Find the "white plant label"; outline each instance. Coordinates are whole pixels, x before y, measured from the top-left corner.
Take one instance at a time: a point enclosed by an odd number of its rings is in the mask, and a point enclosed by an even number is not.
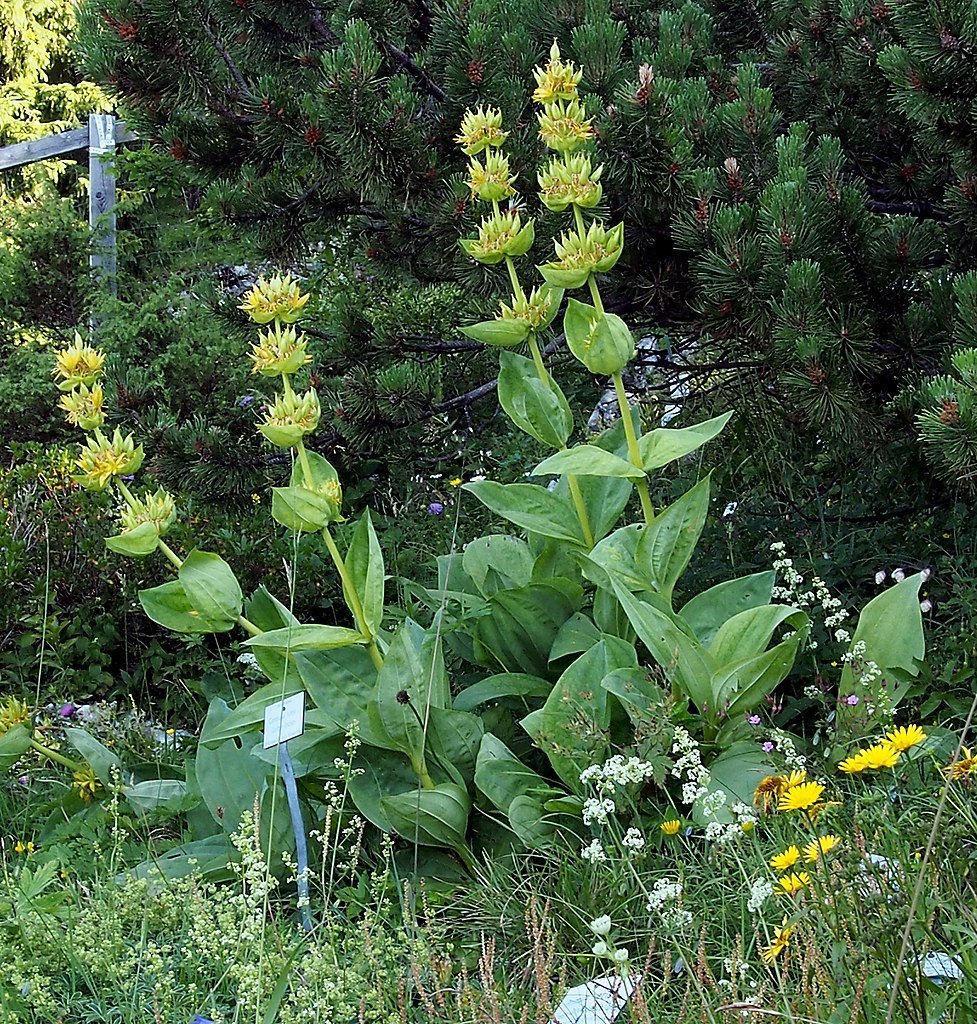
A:
[[[609,975],[568,990],[553,1016],[554,1024],[609,1024],[621,1013],[634,989],[635,980],[630,977],[623,978],[618,975]]]
[[[305,726],[305,692],[301,691],[267,707],[265,711],[263,741],[263,749],[269,749],[303,734]]]

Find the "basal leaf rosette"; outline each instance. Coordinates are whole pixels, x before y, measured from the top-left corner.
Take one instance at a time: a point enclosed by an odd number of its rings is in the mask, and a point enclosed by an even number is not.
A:
[[[247,292],[238,308],[245,312],[252,321],[260,325],[265,325],[276,319],[284,323],[293,323],[299,319],[310,297],[308,293],[302,294],[298,283],[287,274],[283,276],[275,274],[270,280],[261,275],[254,286]]]
[[[142,465],[144,454],[142,445],[136,446],[131,432],[124,437],[117,427],[110,439],[97,428],[80,447],[79,454],[75,464],[78,472],[71,478],[87,490],[103,491],[112,481],[120,477],[133,475]]]
[[[287,448],[296,446],[305,436],[315,430],[318,425],[321,413],[319,397],[313,388],[302,394],[290,391],[283,395],[278,395],[266,411],[264,420],[257,428],[269,441],[280,447]]]
[[[100,350],[84,343],[79,334],[75,331],[73,344],[55,354],[55,366],[52,372],[57,379],[57,387],[63,391],[69,391],[82,385],[91,387],[98,381],[104,372],[105,354]]]
[[[173,496],[161,487],[154,493],[146,493],[140,496],[130,495],[120,511],[121,533],[105,539],[106,546],[117,553],[143,558],[158,549],[160,538],[164,536],[176,520],[176,505]]]

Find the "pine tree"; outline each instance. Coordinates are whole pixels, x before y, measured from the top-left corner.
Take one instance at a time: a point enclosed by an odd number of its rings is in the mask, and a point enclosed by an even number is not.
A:
[[[489,103],[502,111],[513,165],[522,181],[532,181],[541,158],[526,86],[553,39],[586,69],[582,86],[605,168],[602,215],[628,223],[628,252],[609,282],[612,301],[650,340],[642,356],[660,395],[689,392],[691,401],[732,403],[740,409],[746,446],[781,446],[777,468],[819,466],[844,479],[883,459],[906,422],[892,400],[910,381],[940,370],[952,339],[945,298],[956,277],[973,263],[977,188],[973,98],[974,8],[968,0],[653,0],[592,0],[564,7],[533,0],[339,4],[225,0],[86,0],[82,41],[90,74],[113,87],[128,116],[190,170],[201,190],[201,212],[276,257],[338,230],[353,245],[360,274],[395,271],[458,285],[476,307],[491,290],[491,274],[471,264],[456,244],[476,223],[453,138],[465,108]],[[384,379],[374,357],[344,375],[364,423],[383,403]],[[552,238],[560,219],[540,212],[536,237]],[[402,328],[388,340],[394,354],[408,331]],[[408,368],[402,362],[393,383],[407,386]]]

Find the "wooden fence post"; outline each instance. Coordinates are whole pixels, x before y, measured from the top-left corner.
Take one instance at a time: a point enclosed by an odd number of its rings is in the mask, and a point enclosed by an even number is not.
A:
[[[113,115],[91,114],[89,118],[89,224],[91,231],[91,246],[90,265],[113,296],[117,292],[116,273],[116,217],[115,213],[116,185],[114,161],[116,145],[116,121]]]

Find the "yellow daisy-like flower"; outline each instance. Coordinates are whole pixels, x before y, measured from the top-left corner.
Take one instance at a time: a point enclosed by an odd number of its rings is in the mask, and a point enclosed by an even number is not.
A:
[[[798,786],[805,782],[807,778],[807,774],[806,770],[794,770],[786,778],[786,784],[788,789]]]
[[[824,791],[824,786],[815,782],[804,782],[787,790],[780,798],[778,804],[778,809],[782,811],[805,810],[816,804]]]
[[[786,792],[789,787],[787,778],[780,775],[772,775],[762,779],[755,789],[753,800],[753,804],[766,813],[775,808],[781,796]]]
[[[970,748],[963,747],[961,750],[963,756],[959,759],[952,762],[943,769],[951,780],[967,780],[977,772],[977,755],[973,754]]]
[[[774,869],[779,872],[787,872],[800,858],[800,851],[796,845],[792,845],[782,853],[772,856],[769,862]]]
[[[819,857],[836,847],[840,841],[836,835],[828,834],[817,839],[806,845],[804,849],[805,861],[812,863],[817,861]]]
[[[898,728],[886,734],[886,741],[900,753],[903,753],[915,745],[926,739],[926,735],[919,725],[911,725]]]
[[[20,839],[15,845],[14,849],[16,853],[29,856],[35,852],[36,850],[35,844],[31,841],[25,843]]]
[[[869,767],[868,760],[865,755],[866,751],[859,751],[840,762],[838,766],[839,770],[849,774],[862,772]]]
[[[787,926],[787,917],[784,917],[781,928],[775,928],[775,936],[773,941],[761,951],[761,957],[764,962],[769,965],[788,947],[790,938],[794,930],[795,926]]]
[[[681,820],[677,819],[669,819],[662,822],[659,829],[667,836],[675,836],[679,831],[681,827]]]
[[[810,884],[810,876],[807,872],[793,873],[793,872],[779,879],[778,886],[781,891],[789,895],[794,895],[801,890]]]
[[[101,783],[90,765],[85,765],[73,773],[72,788],[76,790],[81,799],[85,802],[90,802],[102,787]]]
[[[887,742],[884,741],[861,752],[866,762],[866,767],[873,770],[892,767],[898,762],[900,754],[896,748]]]
[[[456,477],[449,481],[449,486],[456,487],[461,485],[463,481],[461,477]]]

